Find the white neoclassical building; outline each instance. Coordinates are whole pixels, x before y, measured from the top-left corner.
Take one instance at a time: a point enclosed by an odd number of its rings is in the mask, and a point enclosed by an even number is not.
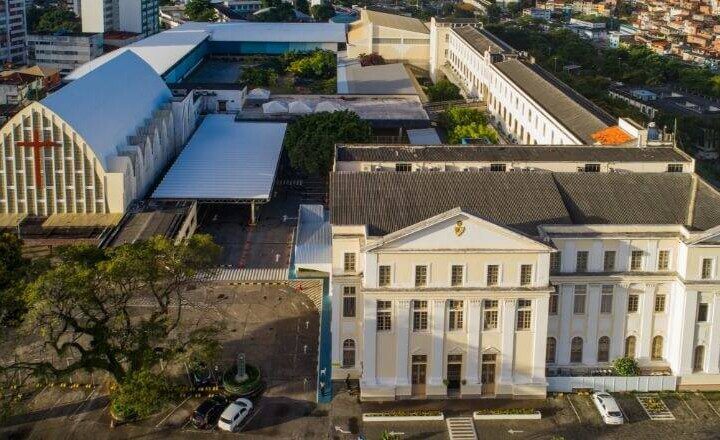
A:
[[[332,373],[334,379],[359,378],[363,400],[387,400],[414,397],[545,396],[552,376],[580,376],[609,368],[614,358],[633,356],[646,375],[665,374],[681,388],[720,387],[720,272],[720,194],[694,174],[692,159],[670,147],[654,150],[635,147],[608,152],[608,147],[527,147],[528,151],[505,147],[434,147],[389,146],[372,151],[367,145],[338,147],[335,170],[331,177],[330,219],[332,234]],[[461,172],[448,166],[458,159],[465,163],[505,163],[506,167],[477,167]],[[393,160],[409,166],[363,169],[362,162],[392,164]],[[430,160],[447,168],[431,170],[417,165]],[[556,148],[567,148],[564,158],[558,158]]]
[[[159,75],[141,57],[127,51],[40,101],[31,103],[7,122],[0,131],[0,214],[22,214],[38,216],[49,216],[55,214],[92,214],[123,213],[132,200],[143,196],[161,172],[176,155],[192,132],[196,119],[192,96],[175,98]]]

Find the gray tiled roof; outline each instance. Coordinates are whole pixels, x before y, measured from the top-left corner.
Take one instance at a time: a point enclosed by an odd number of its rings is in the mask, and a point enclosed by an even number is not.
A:
[[[426,25],[421,20],[411,17],[404,16],[383,12],[370,10],[366,10],[368,20],[374,25],[419,33],[429,34],[430,32]]]
[[[457,207],[490,221],[532,234],[536,234],[538,225],[548,223],[571,223],[570,219],[550,173],[459,173],[333,173],[331,177],[331,223],[335,225],[351,224],[368,226],[371,235],[384,235]]]
[[[332,173],[330,205],[332,225],[368,225],[371,235],[385,235],[456,207],[485,219],[531,235],[537,235],[537,226],[543,224],[681,224],[693,229],[705,230],[720,223],[720,194],[701,181],[694,185],[695,175],[683,173],[547,173],[440,172],[436,173]],[[693,193],[697,194],[692,210]],[[689,212],[695,213],[691,222]]]
[[[628,147],[572,146],[474,146],[468,145],[446,146],[414,146],[408,145],[378,146],[349,145],[337,147],[337,161],[354,161],[377,162],[389,161],[420,162],[460,162],[471,161],[508,162],[637,162],[668,162],[687,163],[692,160],[680,151],[671,147],[650,147],[646,148]]]
[[[493,65],[508,78],[512,83],[519,87],[546,111],[583,142],[592,145],[595,141],[591,135],[614,124],[613,118],[606,114],[589,101],[563,83],[535,65],[529,65],[517,59],[506,59]]]
[[[469,44],[473,48],[483,55],[485,51],[496,54],[514,51],[511,47],[504,42],[488,32],[484,30],[476,28],[472,26],[464,26],[453,29],[455,33]]]

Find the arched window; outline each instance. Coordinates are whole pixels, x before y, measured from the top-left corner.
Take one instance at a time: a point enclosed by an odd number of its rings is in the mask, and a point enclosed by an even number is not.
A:
[[[652,342],[652,346],[651,359],[654,360],[662,360],[663,356],[663,337],[658,335],[653,338]]]
[[[604,336],[598,339],[598,345],[597,362],[609,362],[610,337]]]
[[[343,368],[355,368],[355,342],[351,339],[346,339],[343,343]]]
[[[583,339],[579,337],[574,337],[571,342],[570,359],[570,363],[582,363],[583,345]]]
[[[636,346],[636,337],[634,336],[629,336],[626,338],[625,345],[625,357],[631,358],[635,358]]]
[[[552,337],[548,337],[546,345],[546,362],[551,364],[556,362],[556,339]]]
[[[693,372],[699,372],[703,370],[704,366],[703,367],[704,361],[704,346],[701,345],[696,347],[694,351],[693,366]]]

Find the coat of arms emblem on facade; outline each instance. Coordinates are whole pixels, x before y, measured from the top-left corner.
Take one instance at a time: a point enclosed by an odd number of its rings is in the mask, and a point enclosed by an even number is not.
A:
[[[460,220],[458,220],[455,225],[454,227],[454,231],[456,235],[457,236],[461,236],[465,231],[465,226],[464,226],[462,221]]]

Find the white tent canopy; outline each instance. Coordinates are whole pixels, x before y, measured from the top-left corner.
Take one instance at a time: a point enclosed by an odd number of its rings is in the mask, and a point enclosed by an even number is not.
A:
[[[262,103],[263,113],[268,114],[277,114],[288,113],[288,108],[285,103],[278,101],[271,101],[263,104]]]
[[[250,91],[247,96],[247,99],[264,100],[265,100],[269,99],[270,95],[270,91],[266,89],[260,88],[255,88]]]
[[[306,103],[302,101],[294,101],[289,103],[289,112],[293,114],[307,114],[313,112],[312,108]]]

